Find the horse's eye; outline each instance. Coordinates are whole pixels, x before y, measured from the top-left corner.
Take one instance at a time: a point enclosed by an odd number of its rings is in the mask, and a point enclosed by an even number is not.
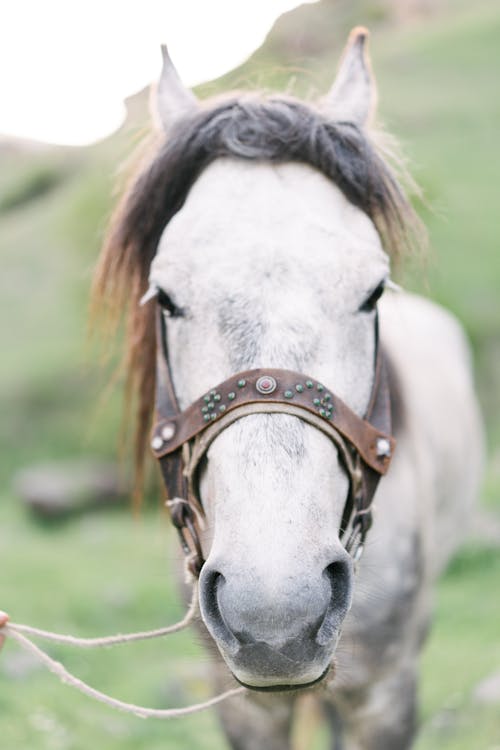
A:
[[[369,296],[361,306],[360,309],[359,307],[360,312],[372,312],[375,308],[377,302],[382,295],[384,291],[385,287],[385,281],[382,281]]]
[[[163,289],[158,289],[157,298],[158,303],[168,317],[182,317],[184,313],[183,309],[179,307],[175,304],[167,293]]]

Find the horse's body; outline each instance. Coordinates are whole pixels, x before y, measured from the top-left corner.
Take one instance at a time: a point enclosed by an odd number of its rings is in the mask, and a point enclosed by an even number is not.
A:
[[[335,747],[350,750],[402,750],[410,746],[414,730],[417,658],[428,625],[433,580],[461,539],[477,487],[481,458],[481,433],[466,344],[457,322],[437,306],[404,292],[387,290],[379,305],[380,342],[389,365],[397,453],[377,492],[375,519],[357,575],[338,535],[349,482],[335,447],[325,435],[294,416],[271,414],[246,416],[225,429],[211,445],[199,486],[205,517],[202,544],[206,561],[200,576],[200,602],[203,619],[223,658],[215,661],[216,685],[226,687],[230,673],[257,691],[251,697],[226,703],[220,711],[231,746],[243,750],[286,750],[296,693],[269,694],[262,689],[306,686],[324,677],[316,693],[335,729]],[[168,344],[173,383],[182,409],[217,383],[244,369],[264,367],[286,368],[310,374],[332,387],[354,412],[363,416],[371,396],[375,342],[376,300],[388,275],[389,261],[369,210],[349,198],[349,190],[305,163],[275,163],[254,151],[243,160],[244,137],[231,131],[232,146],[193,177],[186,197],[170,211],[149,272],[150,285],[169,297]],[[371,105],[361,106],[349,76],[362,74],[359,94],[366,90],[368,77],[356,49],[360,36],[356,36],[333,91],[342,119],[366,118]],[[173,79],[171,68],[160,89],[160,100]]]

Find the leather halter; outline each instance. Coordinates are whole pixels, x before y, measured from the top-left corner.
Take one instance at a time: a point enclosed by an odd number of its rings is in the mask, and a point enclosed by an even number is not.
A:
[[[328,436],[336,446],[350,481],[350,489],[344,510],[341,528],[346,548],[356,561],[361,557],[364,541],[372,522],[372,502],[380,477],[387,472],[395,445],[391,432],[390,399],[386,361],[377,339],[374,382],[365,419],[360,418],[336,395],[315,379],[289,370],[262,368],[240,372],[212,388],[183,411],[179,408],[170,372],[164,314],[158,305],[156,321],[157,355],[156,376],[156,422],[152,431],[151,446],[154,456],[158,459],[166,489],[172,521],[179,533],[190,571],[197,577],[204,562],[199,536],[199,525],[203,515],[203,508],[198,494],[197,477],[200,464],[213,440],[233,422],[250,414],[261,413],[283,413],[295,416],[310,424]]]

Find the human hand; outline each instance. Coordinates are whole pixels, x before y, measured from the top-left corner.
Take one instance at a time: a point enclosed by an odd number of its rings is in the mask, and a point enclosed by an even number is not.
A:
[[[8,614],[2,611],[0,611],[0,628],[8,622],[9,618]],[[1,629],[0,632],[0,648],[1,648],[5,639],[5,637],[1,635]]]

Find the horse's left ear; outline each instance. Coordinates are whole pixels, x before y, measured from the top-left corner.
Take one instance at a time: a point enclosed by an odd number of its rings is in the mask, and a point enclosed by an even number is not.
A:
[[[162,45],[161,49],[163,61],[162,71],[155,91],[152,96],[152,107],[154,119],[159,119],[160,123],[164,130],[169,130],[176,121],[186,114],[197,109],[198,102],[194,94],[182,82],[177,71],[170,58],[166,45]]]
[[[335,120],[341,120],[353,122],[361,127],[369,125],[374,117],[377,101],[377,90],[367,49],[369,33],[365,27],[356,27],[351,32],[341,59],[337,75],[333,85],[326,97],[322,101],[322,109]]]

